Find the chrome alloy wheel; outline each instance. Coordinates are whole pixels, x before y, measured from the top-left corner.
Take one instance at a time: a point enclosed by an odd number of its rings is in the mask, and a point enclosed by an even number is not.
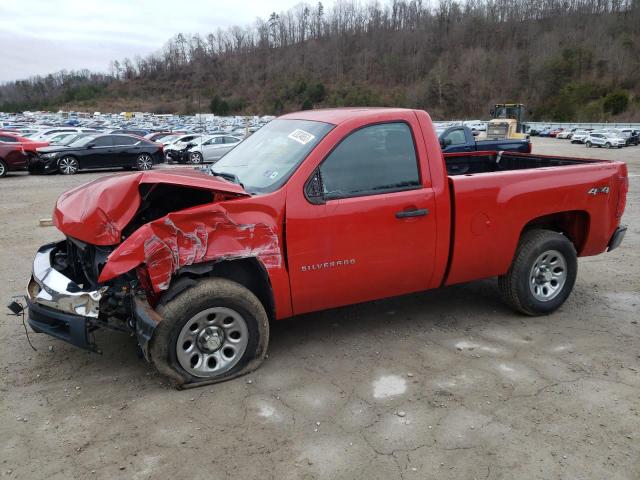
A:
[[[531,269],[529,277],[529,285],[531,292],[536,300],[543,302],[549,301],[556,297],[562,290],[566,282],[568,273],[566,260],[563,254],[556,250],[549,250],[538,256]]]
[[[247,325],[243,317],[235,310],[224,307],[214,307],[202,311],[195,315],[182,327],[176,343],[176,351],[177,359],[182,368],[195,377],[215,377],[230,370],[240,361],[247,348],[249,337]]]
[[[66,175],[71,175],[77,173],[79,166],[77,160],[73,157],[64,157],[58,161],[58,167],[61,172]]]
[[[152,169],[153,163],[151,156],[147,154],[141,154],[137,159],[137,166],[139,170],[148,170]]]
[[[190,155],[190,160],[192,164],[201,164],[203,160],[202,154],[199,152],[192,152]]]

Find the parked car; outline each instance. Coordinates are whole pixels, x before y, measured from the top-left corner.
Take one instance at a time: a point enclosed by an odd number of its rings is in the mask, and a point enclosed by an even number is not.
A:
[[[578,129],[574,128],[570,130],[564,130],[558,133],[557,132],[556,138],[561,139],[570,139],[577,130]]]
[[[76,132],[66,132],[62,133],[58,133],[53,135],[49,137],[49,144],[54,145],[64,144],[64,143],[70,139],[74,138],[79,134]]]
[[[504,301],[524,315],[544,315],[556,311],[568,298],[576,282],[578,257],[596,255],[619,247],[627,228],[619,224],[625,208],[628,183],[626,163],[622,162],[505,152],[468,152],[443,155],[428,113],[412,109],[318,109],[290,114],[273,121],[241,143],[205,172],[189,170],[170,170],[103,177],[60,196],[53,213],[54,224],[67,239],[42,246],[36,253],[27,290],[28,318],[32,328],[89,350],[97,350],[93,332],[103,327],[128,332],[137,338],[142,355],[179,386],[205,384],[233,378],[256,369],[267,354],[270,322],[305,313],[497,276]]]
[[[577,130],[572,134],[571,139],[571,143],[574,144],[584,143],[584,142],[589,135],[591,131],[583,130]]]
[[[59,133],[60,137],[56,136],[52,137],[50,145],[67,146],[73,143],[81,138],[89,136],[95,136],[95,133],[81,133],[73,132],[75,133],[60,134]],[[58,137],[55,142],[52,140],[56,137]]]
[[[145,139],[156,142],[161,142],[163,138],[164,139],[175,134],[172,132],[154,132],[143,136]]]
[[[626,144],[626,140],[623,138],[615,134],[610,132],[598,133],[593,132],[583,141],[589,149],[593,146],[609,148],[623,148]]]
[[[29,170],[35,173],[50,173],[57,172],[67,175],[76,174],[79,170],[113,168],[135,168],[139,170],[150,170],[154,164],[162,163],[164,159],[162,145],[141,138],[129,135],[114,135],[113,134],[82,137],[68,145],[59,145],[39,148],[37,157],[29,163]]]
[[[136,135],[134,136],[144,137],[149,134],[149,130],[137,129],[129,128],[125,128],[123,129],[116,129],[109,132],[111,134]]]
[[[545,127],[543,130],[539,131],[538,136],[541,137],[549,137],[550,133],[554,130],[550,127]]]
[[[12,133],[6,132],[4,133],[0,133],[0,144],[18,144],[22,146],[25,151],[35,153],[37,148],[48,146],[50,142],[44,141],[38,141]]]
[[[46,141],[51,136],[60,133],[66,133],[70,132],[83,133],[83,132],[90,133],[98,133],[98,131],[94,129],[83,128],[75,127],[55,127],[57,128],[52,128],[38,131],[38,132],[30,135],[27,137],[33,140],[42,140]]]
[[[188,149],[190,162],[194,164],[207,163],[214,162],[218,160],[238,144],[243,139],[229,135],[215,135],[208,137],[201,137],[198,143]]]
[[[196,140],[203,136],[201,134],[189,134],[180,136],[173,141],[165,146],[164,151],[166,160],[181,163],[189,163],[189,156],[188,149],[195,144]]]
[[[531,143],[529,140],[511,139],[506,138],[497,140],[476,140],[472,131],[467,126],[454,126],[446,129],[439,134],[439,138],[442,151],[446,153],[459,152],[484,151],[517,151],[527,153],[531,153]]]
[[[5,176],[10,172],[24,170],[27,168],[29,158],[29,154],[20,144],[8,143],[0,143],[0,178]]]
[[[563,132],[564,130],[564,128],[558,128],[551,130],[548,134],[549,137],[553,138],[557,137],[558,134]]]
[[[636,145],[637,146],[640,142],[640,130],[628,129],[622,129],[621,132],[626,141],[626,146]]]
[[[486,122],[485,122],[478,120],[473,120],[475,121],[470,121],[464,122],[464,124],[463,125],[471,129],[472,132],[474,132],[474,136],[478,133],[487,131],[486,130]]]

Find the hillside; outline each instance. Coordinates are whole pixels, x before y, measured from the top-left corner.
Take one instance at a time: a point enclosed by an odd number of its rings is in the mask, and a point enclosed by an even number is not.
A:
[[[332,9],[304,4],[246,27],[193,36],[177,35],[153,56],[113,61],[108,75],[87,72],[60,72],[0,86],[0,111],[59,108],[107,111],[144,110],[158,113],[208,111],[219,113],[279,113],[303,108],[350,105],[387,105],[425,108],[436,118],[486,117],[491,103],[505,101],[525,102],[533,112],[533,119],[567,121],[640,120],[640,0],[542,0],[440,1],[434,8],[417,1],[395,0],[391,3],[362,5],[356,2],[340,2]]]

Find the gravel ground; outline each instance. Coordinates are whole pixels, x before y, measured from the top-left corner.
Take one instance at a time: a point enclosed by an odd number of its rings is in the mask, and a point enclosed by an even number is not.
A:
[[[135,352],[135,339],[106,331],[97,336],[104,355],[87,353],[41,334],[30,335],[37,352],[28,347],[20,318],[0,313],[0,476],[11,478],[138,478],[409,479],[556,479],[640,479],[640,324],[640,261],[640,146],[616,150],[588,149],[555,139],[534,139],[534,152],[627,160],[632,175],[625,222],[631,227],[622,246],[612,253],[581,260],[576,288],[564,307],[547,318],[524,318],[501,304],[494,279],[309,315],[274,324],[269,358],[257,372],[230,382],[188,391],[173,391]],[[0,299],[22,293],[36,247],[60,237],[55,229],[38,227],[38,219],[49,216],[55,198],[63,191],[103,174],[91,173],[73,177],[13,175],[0,181]]]

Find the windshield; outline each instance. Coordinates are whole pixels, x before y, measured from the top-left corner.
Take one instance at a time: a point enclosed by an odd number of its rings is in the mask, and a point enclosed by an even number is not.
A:
[[[289,177],[317,144],[334,126],[323,122],[300,120],[290,120],[280,119],[271,122],[240,143],[211,167],[211,171],[232,174],[237,176],[247,192],[252,193],[266,193],[274,191],[284,184]]]
[[[73,147],[82,147],[86,145],[92,141],[95,137],[92,135],[88,135],[77,139],[72,142],[68,144],[68,146]]]

